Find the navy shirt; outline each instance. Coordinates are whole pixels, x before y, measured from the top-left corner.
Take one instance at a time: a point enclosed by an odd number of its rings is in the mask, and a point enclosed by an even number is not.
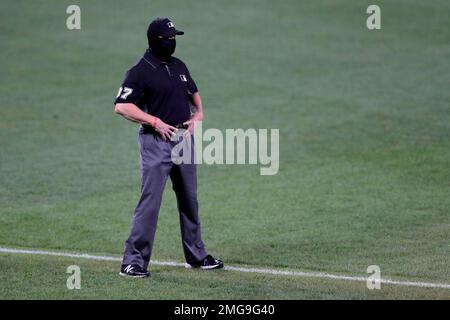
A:
[[[186,66],[180,59],[174,57],[167,63],[160,60],[153,55],[150,50],[147,50],[144,55],[126,74],[116,98],[115,103],[132,103],[139,107],[141,110],[159,118],[166,123],[173,125],[180,124],[188,120],[191,116],[190,105],[190,96],[198,91],[197,87]],[[145,129],[149,125],[143,125]]]

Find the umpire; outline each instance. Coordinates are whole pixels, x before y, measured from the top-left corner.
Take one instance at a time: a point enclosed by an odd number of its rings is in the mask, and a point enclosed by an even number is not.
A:
[[[203,119],[203,107],[196,85],[184,63],[179,59],[172,56],[176,47],[175,35],[183,35],[184,32],[176,29],[173,22],[166,18],[158,18],[151,22],[147,30],[148,48],[142,57],[126,74],[115,101],[115,112],[133,122],[140,124],[139,139],[141,170],[141,195],[136,207],[132,221],[130,234],[125,243],[124,254],[120,274],[132,277],[146,277],[150,275],[147,269],[150,260],[162,197],[167,177],[170,176],[176,196],[180,220],[182,242],[187,268],[195,267],[205,269],[223,268],[223,262],[209,255],[201,238],[200,220],[198,213],[196,167],[195,162],[176,164],[171,161],[171,151],[178,142],[173,138],[180,137],[191,140],[193,146],[193,132],[195,123]],[[195,112],[191,115],[190,104],[194,106]],[[194,158],[193,147],[191,157]]]

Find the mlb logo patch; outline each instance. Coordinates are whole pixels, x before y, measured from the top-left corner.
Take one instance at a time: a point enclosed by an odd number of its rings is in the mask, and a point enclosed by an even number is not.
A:
[[[187,82],[187,79],[185,75],[184,74],[180,74],[180,77],[181,81],[186,82]]]

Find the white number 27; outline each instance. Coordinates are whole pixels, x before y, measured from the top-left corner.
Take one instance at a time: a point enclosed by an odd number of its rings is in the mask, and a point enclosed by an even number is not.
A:
[[[126,87],[120,87],[117,95],[116,98],[120,96],[121,99],[126,99],[133,91],[133,89]]]

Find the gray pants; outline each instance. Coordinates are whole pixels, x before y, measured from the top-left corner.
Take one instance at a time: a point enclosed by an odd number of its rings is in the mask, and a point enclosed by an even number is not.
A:
[[[185,258],[188,263],[194,263],[204,259],[207,255],[205,247],[201,237],[200,219],[198,213],[196,165],[191,160],[191,164],[174,164],[171,160],[172,149],[177,142],[171,141],[164,141],[159,135],[150,133],[141,133],[139,135],[139,140],[141,167],[141,195],[134,212],[130,234],[125,244],[123,264],[136,264],[143,268],[147,269],[151,256],[158,216],[167,177],[170,176],[177,200],[180,222],[182,242]],[[191,135],[191,156],[193,161],[194,151],[193,138]]]

